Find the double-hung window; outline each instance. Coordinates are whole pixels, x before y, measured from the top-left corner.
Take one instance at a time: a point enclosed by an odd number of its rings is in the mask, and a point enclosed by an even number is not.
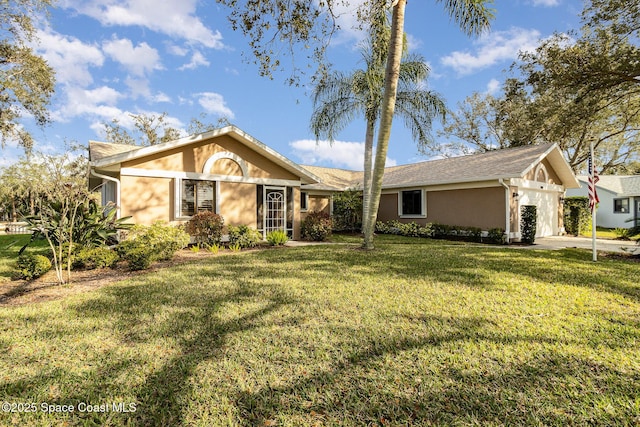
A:
[[[179,217],[190,217],[198,213],[208,211],[215,212],[216,206],[216,183],[213,181],[182,179],[179,188],[180,206]]]
[[[621,198],[619,199],[614,199],[614,213],[629,213],[630,211],[630,207],[629,198]]]
[[[400,191],[400,216],[406,216],[421,217],[426,215],[425,208],[424,191],[421,189]]]

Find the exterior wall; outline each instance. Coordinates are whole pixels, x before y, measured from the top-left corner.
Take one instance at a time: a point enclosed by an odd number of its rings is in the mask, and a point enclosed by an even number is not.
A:
[[[216,197],[217,211],[224,219],[226,225],[236,225],[243,224],[257,228],[257,182],[241,182],[247,179],[265,180],[265,185],[269,185],[270,180],[281,180],[276,185],[293,187],[294,206],[293,213],[294,239],[299,236],[300,223],[299,202],[300,193],[293,183],[299,182],[300,178],[231,137],[223,136],[122,163],[121,192],[121,216],[133,216],[134,222],[147,225],[158,220],[176,223],[185,222],[185,218],[176,218],[175,208],[177,183],[183,173],[210,174],[217,176],[210,178],[218,183]],[[209,159],[217,153],[229,153],[233,158],[222,157],[212,163]],[[208,171],[204,171],[205,164],[212,164]]]
[[[128,216],[132,216],[135,223],[147,225],[159,220],[166,221],[173,221],[173,208],[174,204],[173,187],[173,179],[161,178],[139,177],[125,176],[121,178],[121,214],[123,217]]]
[[[484,188],[438,191],[427,191],[427,222],[436,222],[449,225],[469,226],[476,227],[486,230],[499,227],[504,229],[506,221],[505,190],[502,186]]]
[[[257,189],[255,184],[222,182],[218,185],[220,190],[218,196],[219,213],[224,219],[226,225],[238,225],[242,224],[255,228],[257,227],[257,208],[256,199]]]
[[[230,152],[240,157],[247,165],[248,176],[255,178],[264,178],[298,180],[298,177],[260,155],[248,147],[227,135],[204,141],[200,143],[174,149],[122,163],[122,168],[136,168],[148,170],[207,173],[217,173],[236,176],[241,175],[235,162],[230,163],[229,159],[220,159],[214,165],[215,170],[203,171],[203,167],[209,158],[217,153]]]
[[[479,227],[485,230],[498,227],[505,228],[505,189],[501,187],[431,191],[427,189],[426,218],[400,218],[398,211],[399,192],[382,194],[378,214],[378,221],[397,220],[403,222],[415,222],[422,225],[435,222],[448,225],[469,226]]]
[[[331,214],[331,194],[324,194],[320,195],[314,194],[309,194],[308,197],[307,211],[300,211],[300,221],[304,221],[304,220],[310,212],[323,212],[327,214]]]

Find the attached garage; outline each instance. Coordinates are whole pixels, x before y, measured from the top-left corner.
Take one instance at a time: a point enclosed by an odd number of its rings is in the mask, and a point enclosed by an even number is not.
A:
[[[536,207],[537,216],[536,233],[536,237],[543,237],[557,235],[559,234],[559,223],[558,219],[559,205],[559,198],[562,193],[545,191],[533,189],[525,189],[520,190],[519,201],[520,206],[532,205]]]

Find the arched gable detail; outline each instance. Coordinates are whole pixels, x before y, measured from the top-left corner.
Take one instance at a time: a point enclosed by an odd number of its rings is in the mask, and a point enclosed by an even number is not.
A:
[[[549,175],[546,168],[544,164],[540,163],[536,167],[535,171],[534,176],[535,181],[548,183],[549,179]],[[542,177],[539,175],[542,174]]]
[[[245,160],[236,154],[231,152],[220,152],[215,154],[208,158],[203,167],[202,173],[209,174],[216,161],[223,159],[228,159],[233,161],[238,164],[241,170],[243,177],[248,177],[248,168]]]

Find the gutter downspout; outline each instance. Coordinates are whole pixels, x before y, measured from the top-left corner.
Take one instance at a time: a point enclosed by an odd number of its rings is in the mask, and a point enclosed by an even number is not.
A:
[[[511,243],[510,232],[510,226],[511,220],[510,216],[511,212],[510,207],[510,193],[511,191],[509,186],[505,183],[503,178],[499,178],[499,182],[505,189],[505,231],[507,238],[507,244]]]
[[[105,175],[97,173],[93,168],[90,168],[90,174],[98,178],[101,178],[106,180],[111,181],[116,183],[116,218],[121,218],[121,209],[120,211],[121,199],[120,190],[121,184],[119,179]]]

